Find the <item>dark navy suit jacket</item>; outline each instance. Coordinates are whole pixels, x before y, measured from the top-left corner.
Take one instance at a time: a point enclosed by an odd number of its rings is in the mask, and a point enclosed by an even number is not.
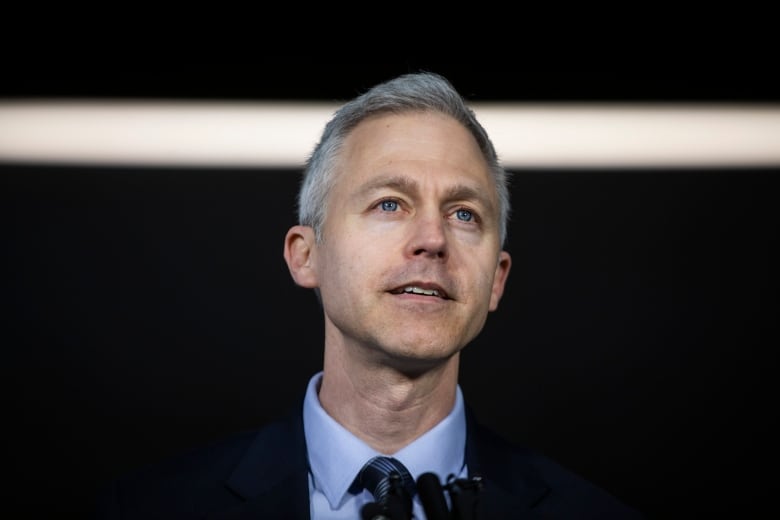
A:
[[[99,498],[97,518],[130,520],[141,519],[310,519],[307,454],[301,413],[297,412],[256,432],[239,434],[197,450],[130,473],[115,480]],[[478,520],[549,519],[618,519],[641,518],[639,514],[603,490],[565,469],[543,455],[508,442],[478,423],[470,409],[467,413],[467,437],[466,460],[470,475],[480,474],[483,484],[479,497],[477,516]]]

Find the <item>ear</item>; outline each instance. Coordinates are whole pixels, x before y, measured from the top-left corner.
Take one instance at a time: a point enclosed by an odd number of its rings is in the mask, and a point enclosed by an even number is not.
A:
[[[494,312],[497,308],[504,291],[506,281],[508,277],[511,265],[511,257],[509,253],[505,251],[500,251],[493,282],[489,310]]]
[[[284,257],[293,280],[300,286],[306,288],[314,288],[318,286],[316,274],[314,269],[315,245],[315,237],[313,229],[308,226],[297,225],[290,228],[286,235],[284,243]]]

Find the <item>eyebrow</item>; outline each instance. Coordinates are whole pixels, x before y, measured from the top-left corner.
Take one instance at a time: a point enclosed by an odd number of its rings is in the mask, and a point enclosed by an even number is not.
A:
[[[380,189],[394,189],[406,193],[412,193],[418,190],[418,183],[413,179],[407,176],[399,175],[395,175],[393,176],[382,177],[376,178],[365,184],[359,189],[358,194],[361,195],[367,194]]]
[[[384,189],[393,189],[408,194],[413,195],[419,190],[419,186],[417,182],[414,178],[403,175],[392,175],[394,176],[381,177],[368,182],[359,189],[358,195],[365,195],[377,190]],[[465,184],[457,184],[449,188],[445,195],[445,200],[466,200],[475,201],[483,206],[487,211],[491,212],[495,211],[494,205],[488,196],[487,198],[480,190]]]

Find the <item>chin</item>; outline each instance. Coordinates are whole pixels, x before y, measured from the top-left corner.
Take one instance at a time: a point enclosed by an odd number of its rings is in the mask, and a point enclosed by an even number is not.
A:
[[[418,340],[397,345],[393,348],[386,349],[389,355],[398,362],[423,369],[430,368],[441,364],[449,359],[460,351],[460,347],[453,347],[452,344],[442,344],[440,338],[435,342],[426,342]]]

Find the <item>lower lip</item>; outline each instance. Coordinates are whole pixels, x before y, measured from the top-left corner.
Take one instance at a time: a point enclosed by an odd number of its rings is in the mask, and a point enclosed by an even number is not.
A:
[[[438,303],[442,303],[448,300],[435,296],[432,296],[420,294],[410,293],[402,293],[394,295],[406,300],[425,302]]]

